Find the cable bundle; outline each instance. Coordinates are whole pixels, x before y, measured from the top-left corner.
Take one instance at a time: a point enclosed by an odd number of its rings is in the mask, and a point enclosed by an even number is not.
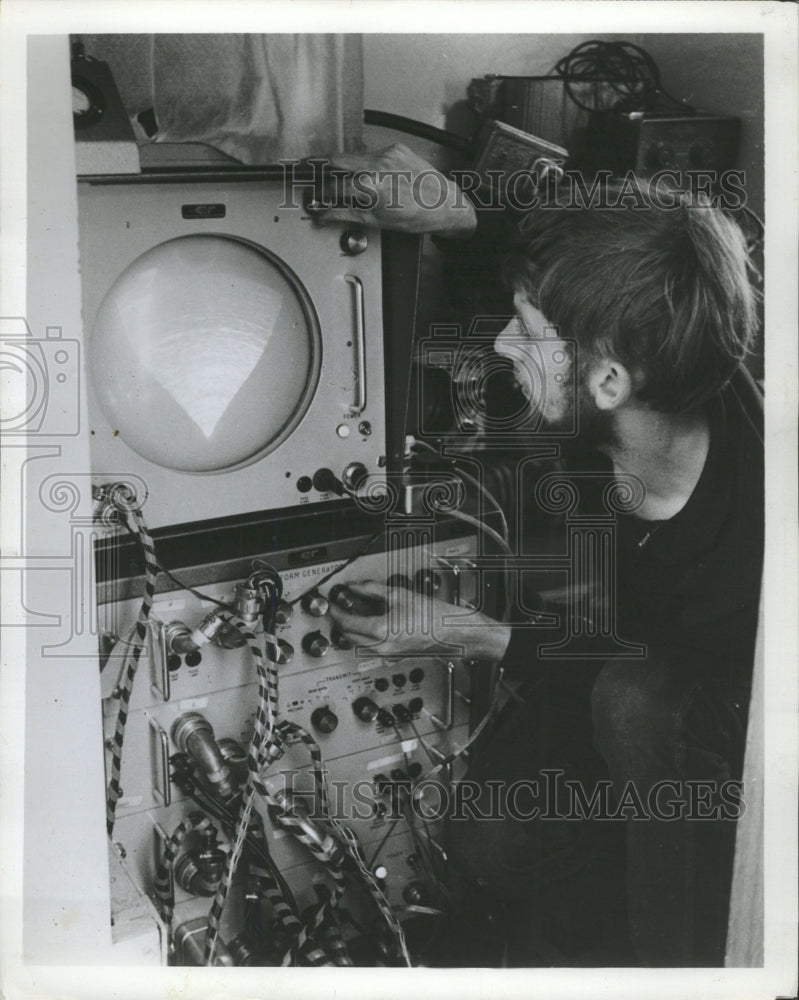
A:
[[[605,110],[624,111],[646,111],[655,109],[661,96],[689,113],[695,109],[668,94],[662,87],[657,65],[645,50],[630,42],[591,40],[578,45],[555,65],[554,73],[562,77],[565,89],[572,102],[585,111]],[[611,109],[604,108],[601,99],[601,92],[609,88],[618,98]],[[585,102],[584,84],[594,83],[592,103]]]
[[[133,685],[147,636],[158,573],[158,566],[153,542],[140,509],[133,506],[133,494],[127,484],[118,483],[108,486],[101,498],[102,502],[98,517],[107,523],[121,521],[138,542],[143,554],[145,565],[145,581],[144,592],[135,628],[133,649],[127,656],[124,667],[124,678],[118,690],[119,706],[114,735],[111,742],[111,776],[107,792],[106,813],[107,832],[110,837],[113,833],[117,803],[122,793],[120,782],[123,743]]]

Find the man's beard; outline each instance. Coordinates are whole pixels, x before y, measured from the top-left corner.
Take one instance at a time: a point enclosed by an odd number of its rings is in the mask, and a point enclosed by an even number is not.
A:
[[[603,410],[598,407],[587,385],[589,365],[580,366],[577,379],[572,378],[571,370],[564,382],[569,386],[564,412],[560,417],[550,420],[541,417],[541,430],[554,432],[573,431],[580,445],[598,450],[605,451],[617,442],[617,436],[614,416],[611,411]]]

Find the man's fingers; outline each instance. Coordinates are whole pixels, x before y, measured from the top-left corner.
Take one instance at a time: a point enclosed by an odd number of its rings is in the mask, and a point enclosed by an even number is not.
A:
[[[378,224],[370,212],[352,208],[323,208],[313,210],[312,213],[315,220],[321,226],[334,223],[354,223],[363,226],[377,226]]]
[[[373,171],[377,169],[380,153],[365,154],[336,152],[322,158],[328,166],[337,170],[347,171],[351,173],[365,171]]]
[[[345,586],[356,593],[366,596],[385,597],[389,594],[389,589],[387,585],[378,581],[368,579],[345,584]]]
[[[385,620],[384,616],[365,615],[346,610],[335,604],[331,604],[330,613],[340,630],[348,636],[357,636],[366,637],[372,640],[384,636],[386,631]]]

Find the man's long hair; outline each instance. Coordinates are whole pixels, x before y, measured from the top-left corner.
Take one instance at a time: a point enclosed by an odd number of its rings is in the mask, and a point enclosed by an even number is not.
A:
[[[604,356],[620,361],[641,381],[636,397],[659,411],[682,412],[694,409],[719,391],[750,352],[757,327],[757,293],[750,278],[752,270],[743,233],[732,219],[700,197],[683,194],[671,209],[657,206],[642,182],[635,199],[623,198],[616,208],[541,206],[523,219],[520,236],[506,263],[506,278],[514,288],[523,291],[565,338],[575,338],[587,358]],[[614,205],[611,189],[604,203]]]

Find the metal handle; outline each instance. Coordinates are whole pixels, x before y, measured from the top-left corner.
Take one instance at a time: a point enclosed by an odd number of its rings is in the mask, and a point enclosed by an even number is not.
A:
[[[152,680],[151,687],[152,691],[161,697],[163,701],[169,701],[171,696],[171,688],[168,665],[168,658],[169,652],[166,637],[166,627],[164,623],[158,622],[156,627],[158,642],[158,651],[160,663],[158,670],[160,674],[160,687],[156,679]]]
[[[154,717],[149,717],[149,724],[155,735],[157,742],[157,751],[159,751],[160,776],[163,790],[156,784],[153,790],[157,797],[161,799],[164,806],[169,806],[171,802],[171,787],[169,771],[169,747],[168,736]]]
[[[446,716],[444,722],[431,714],[430,718],[433,723],[438,729],[446,731],[451,730],[454,724],[455,710],[455,706],[454,665],[451,661],[447,661]]]
[[[350,414],[355,415],[360,415],[366,407],[366,372],[364,291],[362,282],[358,277],[351,275],[346,275],[345,280],[355,288],[355,299],[356,374],[356,402],[350,405]]]

